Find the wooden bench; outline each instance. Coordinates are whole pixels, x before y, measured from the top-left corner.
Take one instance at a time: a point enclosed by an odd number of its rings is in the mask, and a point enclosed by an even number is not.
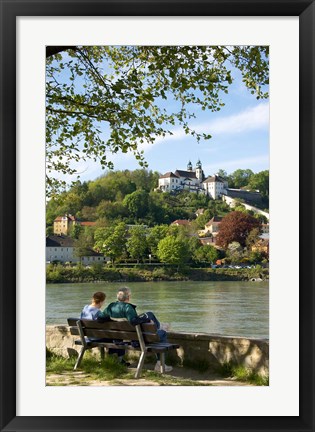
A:
[[[73,370],[75,370],[79,367],[86,350],[91,349],[96,347],[100,348],[102,360],[104,357],[104,351],[110,348],[137,351],[141,352],[135,375],[135,378],[139,378],[142,370],[146,354],[151,353],[160,354],[161,368],[161,373],[165,373],[165,352],[179,348],[179,345],[161,342],[157,333],[157,329],[155,325],[150,323],[133,326],[128,321],[123,319],[118,321],[110,321],[102,323],[90,320],[81,320],[77,318],[68,318],[68,323],[71,335],[78,336],[81,338],[75,341],[75,345],[81,345],[82,347]],[[114,342],[102,342],[95,340],[90,340],[86,338],[95,338],[100,339],[107,338]]]

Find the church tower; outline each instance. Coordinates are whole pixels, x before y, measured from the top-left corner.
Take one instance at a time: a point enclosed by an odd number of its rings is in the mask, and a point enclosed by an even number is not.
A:
[[[187,171],[190,171],[191,173],[192,169],[192,164],[190,160],[187,165]]]
[[[196,166],[195,173],[196,171],[196,176],[200,183],[203,181],[203,174],[202,165],[200,161],[200,160],[199,158],[196,164]]]

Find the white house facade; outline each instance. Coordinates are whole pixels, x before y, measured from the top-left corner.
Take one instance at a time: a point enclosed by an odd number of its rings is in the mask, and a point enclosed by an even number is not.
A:
[[[103,255],[93,251],[87,256],[80,257],[76,256],[73,238],[63,235],[53,235],[46,237],[46,263],[60,262],[61,263],[76,263],[80,262],[85,265],[90,265],[94,263],[103,263],[107,261],[107,260]]]
[[[173,173],[174,172],[168,172],[160,177],[159,180],[158,189],[164,192],[173,192],[186,190],[192,192],[200,192],[204,193],[202,183],[205,177],[200,160],[199,159],[194,170],[190,161],[187,166],[187,170],[177,170]]]
[[[165,192],[173,192],[186,190],[190,192],[196,192],[205,194],[214,199],[220,198],[225,194],[228,187],[227,181],[217,175],[205,177],[200,160],[198,160],[194,169],[190,160],[187,166],[187,170],[177,170],[174,172],[167,172],[159,178],[158,190]]]
[[[222,196],[226,194],[226,192],[228,185],[227,181],[220,177],[221,176],[213,175],[215,176],[210,176],[206,179],[202,183],[207,195],[212,198],[215,199],[221,198]]]

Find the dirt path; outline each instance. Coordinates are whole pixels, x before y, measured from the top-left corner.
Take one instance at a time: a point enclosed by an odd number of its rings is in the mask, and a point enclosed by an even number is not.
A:
[[[118,378],[108,381],[94,379],[86,373],[81,371],[77,371],[65,372],[61,374],[48,374],[46,378],[46,385],[51,386],[161,386],[159,385],[168,386],[166,385],[173,386],[197,385],[203,386],[207,385],[212,386],[251,386],[251,384],[228,378],[223,378],[210,372],[202,373],[189,369],[184,368],[174,367],[172,371],[163,377],[155,377],[153,380],[147,377],[136,379],[118,379]],[[136,369],[129,368],[130,372],[134,373]]]

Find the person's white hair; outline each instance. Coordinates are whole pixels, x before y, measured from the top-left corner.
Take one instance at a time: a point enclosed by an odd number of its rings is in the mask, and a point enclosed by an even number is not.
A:
[[[126,287],[122,287],[121,289],[120,287],[117,293],[117,300],[120,301],[125,301],[129,298],[131,291],[130,289]]]

